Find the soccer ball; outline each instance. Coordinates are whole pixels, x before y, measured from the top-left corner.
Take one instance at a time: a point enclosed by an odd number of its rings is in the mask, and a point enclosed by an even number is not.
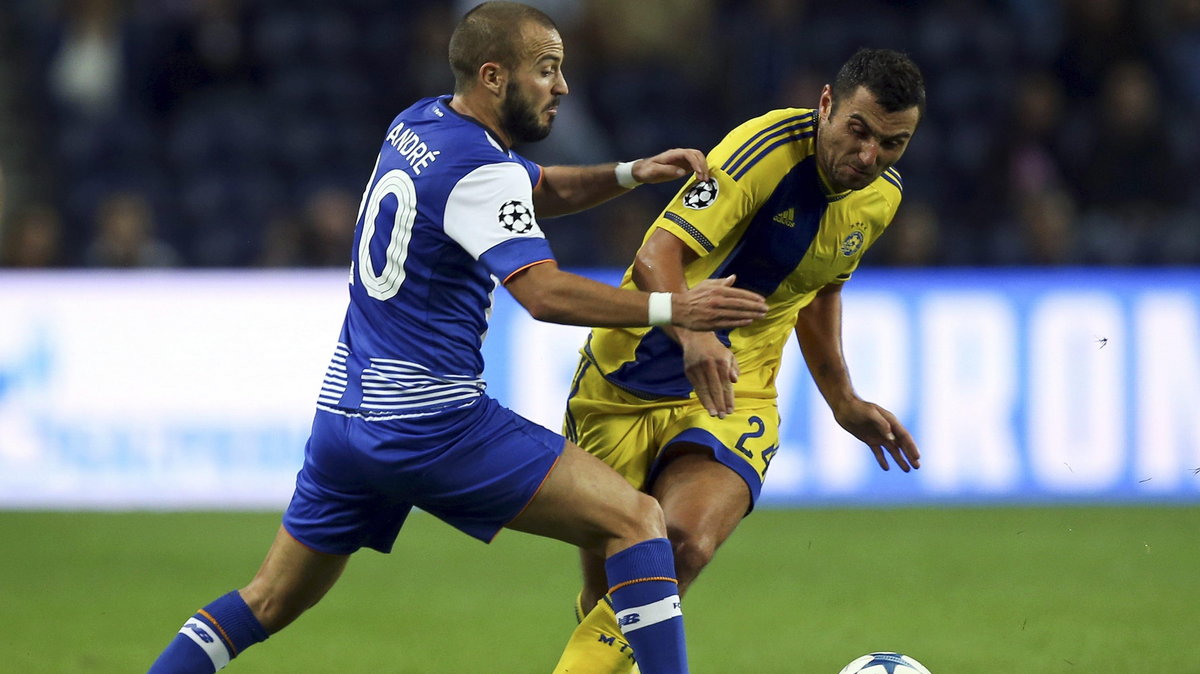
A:
[[[895,652],[875,652],[857,658],[844,667],[839,674],[930,674],[928,669],[911,657]]]

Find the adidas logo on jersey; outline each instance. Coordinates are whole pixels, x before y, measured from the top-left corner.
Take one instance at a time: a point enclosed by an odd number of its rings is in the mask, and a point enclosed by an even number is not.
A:
[[[788,209],[774,216],[773,221],[777,223],[782,224],[788,227],[795,227],[794,214],[794,208],[788,208]]]

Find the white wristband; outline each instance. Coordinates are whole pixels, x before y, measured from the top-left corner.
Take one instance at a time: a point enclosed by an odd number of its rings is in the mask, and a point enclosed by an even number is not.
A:
[[[672,320],[672,293],[668,292],[651,292],[649,297],[648,306],[648,325],[655,326],[670,325]]]
[[[615,174],[617,182],[622,188],[628,189],[632,189],[642,184],[634,178],[632,170],[634,162],[621,162],[616,164],[615,169]]]

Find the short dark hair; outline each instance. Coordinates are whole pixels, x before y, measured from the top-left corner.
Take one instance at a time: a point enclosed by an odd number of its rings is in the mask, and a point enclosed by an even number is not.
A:
[[[485,62],[496,62],[508,68],[515,68],[520,62],[522,45],[522,29],[527,22],[532,22],[543,27],[558,30],[550,17],[540,10],[520,3],[495,1],[481,4],[466,13],[455,28],[449,43],[449,62],[455,78],[455,93],[466,91],[473,85],[479,69]]]
[[[877,103],[888,112],[896,112],[917,106],[920,117],[924,116],[926,102],[923,76],[916,64],[903,53],[888,49],[860,48],[841,68],[832,87],[832,101],[834,108],[843,97],[851,96],[860,85],[875,96]]]

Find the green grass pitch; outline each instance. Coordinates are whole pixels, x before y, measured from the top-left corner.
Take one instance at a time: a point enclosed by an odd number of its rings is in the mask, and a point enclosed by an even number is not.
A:
[[[1007,507],[852,510],[760,510],[746,521],[684,601],[694,674],[833,674],[855,656],[874,650],[900,650],[916,656],[936,674],[1200,672],[1200,507]],[[303,673],[523,674],[550,672],[573,625],[571,602],[578,585],[574,551],[565,545],[508,531],[487,547],[424,514],[413,515],[392,555],[359,552],[330,596],[291,627],[245,653],[226,672]],[[251,577],[273,535],[279,515],[259,513],[70,513],[0,512],[0,669],[9,673],[142,672],[192,611]]]

